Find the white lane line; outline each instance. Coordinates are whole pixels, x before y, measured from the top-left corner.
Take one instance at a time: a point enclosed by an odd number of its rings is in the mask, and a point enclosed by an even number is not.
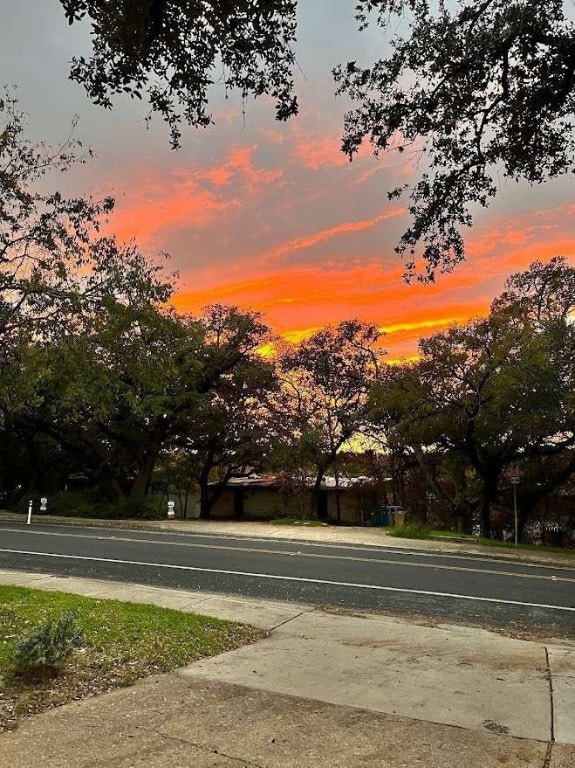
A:
[[[463,599],[472,601],[493,603],[556,610],[575,613],[575,607],[533,603],[469,595],[383,586],[298,577],[216,569],[210,569],[190,566],[94,557],[4,549],[0,549],[0,552],[15,554],[117,564],[141,566],[156,568],[249,577],[269,580],[286,581],[354,588],[377,591],[381,591]]]
[[[213,539],[220,538],[233,541],[278,544],[284,543],[296,546],[338,549],[366,552],[373,552],[425,558],[435,558],[470,561],[508,565],[518,565],[525,568],[561,571],[575,571],[575,559],[573,565],[562,565],[548,564],[477,554],[459,554],[442,552],[438,550],[430,551],[415,550],[399,547],[391,547],[383,544],[363,545],[345,543],[312,541],[296,539],[285,539],[261,537],[251,537],[247,535],[214,534],[190,532],[154,530],[117,529],[124,536],[114,534],[112,528],[91,526],[91,530],[113,532],[109,535],[100,537],[96,535],[34,530],[24,530],[20,528],[9,528],[1,527],[3,531],[49,536],[55,536],[77,538],[94,538],[105,540],[156,543],[155,539],[134,538],[127,535],[131,533],[141,536],[152,534],[159,537],[166,536],[182,538],[188,537]],[[61,528],[74,529],[76,526],[62,525]],[[254,551],[267,552],[263,549],[254,548]],[[486,572],[478,569],[479,573]],[[216,544],[212,548],[218,548]]]
[[[95,539],[99,541],[126,542],[138,544],[148,544],[184,547],[195,549],[207,549],[261,555],[266,554],[281,557],[299,557],[311,559],[323,559],[373,564],[382,567],[395,566],[430,569],[435,570],[460,571],[469,574],[475,574],[526,579],[543,580],[554,582],[575,583],[575,579],[559,576],[509,571],[467,567],[434,563],[415,562],[411,559],[403,560],[396,560],[388,558],[362,557],[353,557],[341,554],[333,555],[314,552],[290,551],[289,550],[227,546],[223,544],[208,544],[186,541],[182,542],[166,541],[161,541],[149,538],[132,538],[123,536],[101,537],[86,534],[56,533],[50,533],[35,531],[30,534],[40,536],[89,539]]]

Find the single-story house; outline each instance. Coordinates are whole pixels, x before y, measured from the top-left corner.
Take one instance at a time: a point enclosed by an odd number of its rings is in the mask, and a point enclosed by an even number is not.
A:
[[[211,510],[212,518],[237,518],[270,519],[286,517],[293,518],[307,518],[310,514],[313,479],[308,479],[304,485],[289,483],[274,477],[259,477],[251,476],[244,478],[231,478]],[[334,477],[326,477],[322,483],[319,501],[318,518],[327,522],[335,522],[353,525],[362,525],[367,523],[371,511],[383,502],[380,497],[381,486],[377,486],[371,478],[363,477],[339,478],[337,485]]]

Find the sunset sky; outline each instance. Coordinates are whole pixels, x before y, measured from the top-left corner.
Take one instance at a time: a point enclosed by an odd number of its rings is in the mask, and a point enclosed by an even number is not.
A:
[[[91,106],[82,88],[66,79],[71,56],[90,52],[87,26],[68,27],[58,0],[0,0],[0,83],[17,85],[21,107],[29,113],[32,136],[55,143],[68,133],[74,114],[80,116],[75,135],[94,150],[96,159],[71,173],[64,191],[96,195],[113,194],[118,202],[111,228],[122,238],[135,238],[146,254],[171,253],[171,267],[182,273],[175,302],[178,308],[196,313],[206,304],[222,301],[261,311],[273,330],[294,341],[324,325],[353,317],[376,323],[386,332],[385,346],[393,358],[415,355],[418,338],[485,312],[509,274],[557,254],[575,256],[575,206],[573,182],[565,179],[534,189],[502,182],[500,196],[488,212],[479,212],[474,229],[468,233],[468,261],[450,275],[440,276],[434,285],[406,284],[402,281],[403,266],[392,250],[408,221],[402,201],[387,202],[386,190],[417,177],[416,155],[387,155],[376,160],[367,149],[351,164],[338,152],[346,101],[335,98],[330,69],[339,62],[355,59],[364,64],[386,51],[383,33],[375,29],[360,34],[355,31],[352,0],[300,0],[297,85],[301,115],[285,124],[273,121],[273,106],[265,101],[243,105],[237,96],[214,91],[214,126],[206,130],[185,129],[181,152],[170,151],[168,131],[159,120],[144,128],[145,106],[121,98],[110,112]]]

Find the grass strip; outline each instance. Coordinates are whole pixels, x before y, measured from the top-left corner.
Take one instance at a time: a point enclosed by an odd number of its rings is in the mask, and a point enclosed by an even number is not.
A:
[[[478,546],[506,549],[511,552],[521,551],[534,552],[541,554],[555,554],[575,559],[575,550],[573,549],[534,544],[519,544],[515,546],[512,542],[443,530],[435,530],[413,525],[391,526],[381,529],[388,535],[393,537],[420,540],[449,541],[467,543]]]
[[[253,627],[150,605],[95,599],[58,592],[48,592],[21,587],[0,586],[0,731],[16,727],[21,717],[38,713],[56,706],[129,685],[138,679],[153,674],[167,672],[196,660],[237,648],[265,636],[265,632]],[[59,616],[66,611],[73,611],[77,621],[85,633],[85,646],[76,652],[57,677],[32,684],[10,676],[10,661],[12,650],[20,638],[45,621]]]

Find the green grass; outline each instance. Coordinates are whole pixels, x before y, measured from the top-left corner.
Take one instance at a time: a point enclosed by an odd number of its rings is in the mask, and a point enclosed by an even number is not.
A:
[[[428,529],[422,526],[408,525],[403,527],[391,526],[383,529],[389,536],[401,538],[439,541],[452,540],[458,542],[466,542],[478,546],[506,549],[510,551],[529,551],[548,554],[560,554],[567,557],[575,558],[575,550],[567,548],[520,543],[517,547],[511,542],[487,538],[445,530]]]
[[[262,637],[265,633],[253,627],[147,605],[94,599],[56,592],[47,592],[18,587],[0,586],[0,731],[17,725],[18,719],[67,702],[132,684],[137,679],[151,674],[169,671],[199,659],[233,649]],[[49,619],[59,616],[66,611],[73,611],[86,636],[85,647],[78,651],[57,678],[32,684],[14,678],[10,673],[11,653],[19,638]]]
[[[381,529],[389,536],[401,538],[426,540],[432,538],[430,530],[424,527],[413,525],[406,525],[402,526],[389,526]]]

